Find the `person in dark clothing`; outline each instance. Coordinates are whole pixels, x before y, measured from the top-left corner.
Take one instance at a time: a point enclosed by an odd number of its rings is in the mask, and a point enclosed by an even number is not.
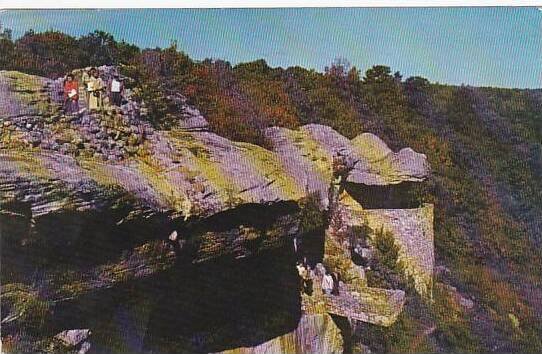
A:
[[[338,273],[334,272],[331,275],[333,279],[333,287],[331,293],[333,295],[339,295],[339,277]]]

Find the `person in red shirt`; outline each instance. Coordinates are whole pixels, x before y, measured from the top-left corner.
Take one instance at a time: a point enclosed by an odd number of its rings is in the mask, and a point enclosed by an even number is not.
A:
[[[72,74],[68,74],[64,83],[64,106],[66,114],[73,114],[79,112],[79,101],[78,103],[79,98],[78,94],[79,86],[77,82]]]

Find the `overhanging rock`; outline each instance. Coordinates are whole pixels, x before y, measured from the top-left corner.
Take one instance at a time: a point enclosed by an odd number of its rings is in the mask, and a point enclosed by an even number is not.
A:
[[[62,283],[40,289],[14,282],[11,287],[31,298],[49,292],[51,297],[43,300],[54,302],[75,297],[94,290],[108,288],[170,269],[179,262],[180,241],[193,241],[189,262],[204,262],[223,256],[246,257],[270,248],[283,247],[298,233],[298,202],[314,194],[318,195],[321,209],[329,208],[333,200],[334,162],[336,158],[343,159],[349,171],[345,181],[355,185],[387,186],[421,182],[430,174],[425,156],[407,148],[395,153],[378,137],[367,133],[350,140],[327,126],[312,124],[293,130],[278,127],[268,128],[264,133],[274,147],[270,150],[251,144],[232,141],[208,131],[205,118],[181,99],[180,124],[169,131],[156,130],[138,117],[137,104],[131,101],[122,108],[122,114],[83,114],[78,118],[64,116],[60,111],[59,82],[14,72],[1,71],[0,79],[0,222],[17,217],[27,221],[29,231],[39,232],[56,221],[82,221],[66,228],[75,232],[58,232],[59,243],[66,241],[66,250],[79,234],[90,237],[86,214],[94,222],[104,216],[103,226],[111,229],[100,233],[116,244],[117,231],[124,230],[131,247],[113,249],[119,253],[99,263],[70,269],[71,278]],[[306,312],[295,334],[274,339],[248,351],[255,352],[285,348],[297,351],[309,347],[331,352],[342,345],[338,337],[328,344],[314,337],[313,330],[338,335],[328,313],[386,326],[391,325],[401,311],[404,301],[404,291],[368,288],[361,278],[349,277],[354,282],[345,285],[343,298],[333,298],[323,295],[304,302]],[[347,211],[345,221],[349,225],[358,225],[366,221],[375,229],[383,228],[392,232],[401,249],[401,255],[421,294],[430,295],[433,252],[432,206],[415,209],[363,209],[363,201],[340,200],[339,206]],[[341,251],[340,241],[328,236],[324,258],[342,265],[337,270],[353,275],[355,270],[349,254]],[[13,233],[9,238],[16,247],[25,247],[22,234]],[[239,217],[246,209],[257,210],[255,218],[248,220]],[[166,241],[172,230],[178,231],[179,244]],[[152,226],[161,225],[152,232],[141,227],[152,220]],[[269,213],[277,214],[264,225],[253,219],[266,219]],[[12,209],[13,205],[24,205],[24,212]],[[284,206],[288,206],[280,214],[276,211]],[[111,220],[104,220],[109,212]],[[211,223],[222,227],[208,227]]]
[[[342,222],[348,227],[366,225],[375,230],[382,230],[391,232],[399,249],[399,260],[404,263],[406,275],[411,276],[414,281],[416,290],[424,297],[432,298],[432,292],[434,256],[433,204],[424,204],[421,208],[405,209],[364,209],[352,198],[348,194],[344,194],[340,202]]]

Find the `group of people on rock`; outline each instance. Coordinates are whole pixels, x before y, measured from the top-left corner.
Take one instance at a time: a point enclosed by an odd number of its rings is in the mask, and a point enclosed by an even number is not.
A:
[[[339,295],[340,283],[340,278],[338,273],[334,272],[331,273],[327,271],[324,265],[320,263],[316,264],[315,268],[313,271],[307,262],[305,257],[302,262],[298,261],[296,266],[301,280],[301,287],[303,291],[309,295],[312,295],[313,289],[313,278],[317,277],[321,279],[321,289],[323,294],[328,295]]]
[[[104,107],[104,98],[108,97],[110,105],[121,107],[124,91],[124,83],[117,72],[114,72],[111,78],[106,84],[102,78],[98,69],[93,67],[90,70],[83,72],[81,79],[89,112],[103,111]],[[66,77],[63,88],[64,98],[64,108],[66,113],[71,114],[80,113],[79,102],[79,96],[80,86],[73,73],[68,73]]]

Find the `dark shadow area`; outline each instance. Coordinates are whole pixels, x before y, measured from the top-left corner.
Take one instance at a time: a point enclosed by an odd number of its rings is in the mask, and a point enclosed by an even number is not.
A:
[[[57,266],[62,265],[86,268],[118,260],[123,251],[128,251],[150,240],[165,239],[171,231],[176,227],[166,214],[157,214],[147,218],[138,217],[123,223],[117,224],[125,214],[120,210],[103,211],[67,212],[46,215],[37,220],[33,232],[36,238],[36,245],[30,248],[29,252],[33,253],[33,259],[38,262],[42,262],[42,266]]]
[[[29,240],[31,226],[30,222],[31,218],[31,214],[30,203],[12,201],[14,202],[7,203],[0,205],[0,266],[1,267],[0,282],[4,284],[11,282],[24,282],[29,274],[31,274],[33,269],[27,255],[24,251],[24,244]]]
[[[349,320],[345,317],[329,314],[333,320],[335,324],[339,329],[344,342],[343,345],[343,354],[352,354],[353,352],[352,329]]]
[[[93,353],[142,352],[146,353],[213,352],[244,346],[254,346],[294,330],[300,318],[299,278],[295,266],[295,257],[291,249],[284,248],[262,253],[257,257],[234,261],[224,258],[197,265],[184,264],[165,273],[142,280],[137,284],[121,286],[80,297],[76,300],[58,304],[54,310],[53,321],[47,332],[53,334],[69,328],[90,328],[93,332],[92,337]]]
[[[300,280],[296,267],[296,260],[307,256],[313,265],[322,260],[324,247],[324,229],[314,229],[302,236],[302,247],[295,253],[292,239],[275,248],[260,248],[257,255],[236,259],[229,254],[200,263],[194,263],[194,252],[199,242],[188,242],[187,247],[178,249],[175,267],[161,273],[90,293],[56,304],[39,336],[49,337],[67,329],[90,329],[93,333],[91,339],[93,353],[139,353],[214,352],[245,346],[254,346],[292,331],[297,327],[301,314]],[[227,232],[242,225],[260,230],[265,238],[268,230],[283,230],[275,227],[279,220],[297,220],[298,207],[296,203],[282,202],[266,205],[254,204],[241,206],[205,219],[188,221],[172,220],[165,214],[158,214],[148,218],[140,217],[118,223],[127,214],[128,208],[113,208],[105,211],[67,212],[47,215],[40,218],[30,227],[29,206],[20,205],[16,208],[21,216],[2,216],[2,232],[7,230],[12,237],[2,238],[2,243],[7,240],[12,247],[2,248],[2,277],[6,273],[5,256],[11,260],[26,259],[17,267],[30,275],[42,266],[67,272],[83,270],[118,259],[125,252],[152,239],[165,239],[175,229],[181,238],[197,241],[198,235],[207,232]],[[29,246],[21,246],[15,241],[29,236],[33,240]],[[46,274],[50,271],[44,268],[40,272]],[[16,256],[18,250],[25,254]]]
[[[295,256],[290,248],[283,248],[261,253],[257,256],[237,261],[223,258],[188,267],[184,266],[172,270],[162,277],[160,297],[150,319],[145,344],[146,349],[156,353],[195,352],[214,352],[244,346],[254,346],[294,330],[300,318],[299,278],[295,266]]]
[[[134,208],[133,204],[126,204],[108,207],[104,207],[99,211],[94,210],[82,211],[66,211],[59,213],[51,213],[36,219],[32,228],[30,204],[13,202],[9,205],[3,205],[1,209],[11,213],[0,215],[0,229],[2,233],[2,260],[26,257],[25,266],[33,266],[43,268],[64,266],[70,268],[85,269],[113,261],[117,261],[122,254],[151,240],[166,239],[173,230],[177,230],[182,237],[197,235],[210,231],[221,232],[237,228],[241,225],[250,226],[262,231],[271,227],[279,217],[297,212],[298,208],[296,203],[288,202],[265,205],[257,204],[249,204],[217,214],[205,219],[195,219],[186,223],[181,219],[172,220],[168,213],[158,213],[148,217],[140,216],[121,222]],[[3,267],[2,275],[14,266],[6,264],[7,268]]]
[[[244,204],[232,209],[227,210],[213,215],[205,219],[197,219],[189,221],[184,229],[184,232],[195,235],[201,233],[212,231],[218,232],[225,231],[236,228],[240,225],[250,226],[262,230],[268,229],[281,216],[295,213],[299,211],[299,208],[295,202],[278,202],[270,204]]]
[[[300,241],[299,243],[297,255],[297,260],[302,261],[306,260],[307,264],[313,269],[317,263],[322,263],[323,261],[325,242],[325,229],[317,229],[299,236]]]
[[[9,276],[13,273],[32,273],[34,269],[45,270],[49,268],[70,269],[86,269],[112,261],[118,260],[124,251],[128,251],[150,240],[165,239],[178,222],[170,219],[167,213],[158,213],[149,217],[139,216],[124,222],[120,222],[136,207],[132,204],[110,205],[103,206],[100,210],[70,211],[51,213],[32,219],[31,204],[14,201],[0,206],[0,232],[2,247],[1,252],[3,281],[25,281],[24,277]]]
[[[417,208],[421,206],[421,198],[423,186],[419,183],[413,182],[403,182],[395,185],[377,186],[369,186],[361,184],[349,183],[345,183],[345,189],[363,208],[370,209],[402,209]]]

